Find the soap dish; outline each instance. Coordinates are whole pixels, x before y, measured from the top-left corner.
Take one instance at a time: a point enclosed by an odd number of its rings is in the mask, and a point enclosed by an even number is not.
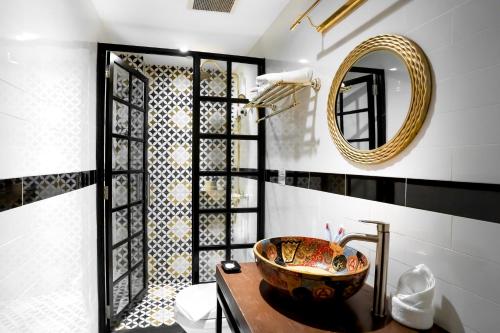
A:
[[[237,261],[233,260],[229,260],[227,261],[222,261],[221,263],[222,269],[223,269],[225,273],[237,273],[241,272],[241,267]]]

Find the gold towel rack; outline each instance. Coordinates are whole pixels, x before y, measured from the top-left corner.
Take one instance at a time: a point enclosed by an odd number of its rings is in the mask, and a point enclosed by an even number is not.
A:
[[[296,93],[307,87],[312,87],[317,93],[321,86],[321,82],[319,78],[316,78],[310,81],[302,83],[281,81],[275,83],[260,94],[255,100],[248,103],[243,108],[270,108],[273,112],[256,120],[257,123],[264,120],[286,111],[300,104],[296,100]],[[285,108],[278,110],[276,103],[289,96],[292,96],[292,102]]]

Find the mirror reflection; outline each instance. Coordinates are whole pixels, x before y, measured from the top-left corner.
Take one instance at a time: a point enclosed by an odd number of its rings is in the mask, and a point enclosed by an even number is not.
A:
[[[337,94],[336,113],[336,119],[337,125],[345,140],[353,147],[362,150],[371,150],[381,146],[394,137],[403,124],[409,109],[411,97],[411,85],[409,73],[402,59],[393,52],[382,50],[371,52],[357,61],[350,69],[346,75]]]

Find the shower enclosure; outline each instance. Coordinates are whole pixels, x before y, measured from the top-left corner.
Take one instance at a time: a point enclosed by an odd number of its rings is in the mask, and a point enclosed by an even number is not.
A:
[[[176,293],[190,284],[215,281],[215,265],[222,260],[253,261],[251,249],[256,240],[264,237],[265,122],[255,123],[264,111],[245,109],[248,93],[257,75],[264,74],[264,59],[197,52],[182,53],[176,50],[105,44],[98,44],[98,196],[100,311],[100,332],[121,331],[161,325],[167,333],[176,329],[173,311]],[[139,90],[143,93],[139,102]]]

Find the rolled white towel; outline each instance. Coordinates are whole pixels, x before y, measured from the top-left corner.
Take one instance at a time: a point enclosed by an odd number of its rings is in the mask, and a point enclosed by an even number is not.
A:
[[[413,268],[402,274],[398,282],[396,294],[392,298],[392,317],[397,321],[406,326],[417,329],[428,329],[433,326],[434,309],[432,304],[434,295],[435,284],[435,280],[433,275],[429,268],[424,264],[420,264]]]
[[[297,83],[304,83],[312,80],[313,73],[312,69],[307,67],[302,69],[291,71],[279,73],[272,73],[261,75],[256,78],[256,82],[259,87],[275,83],[279,81],[283,81]]]
[[[259,95],[258,92],[250,92],[247,95],[247,99],[248,97],[249,101],[253,101],[252,102],[256,100]]]
[[[264,85],[251,88],[248,95],[248,99],[251,101],[253,101],[257,99],[263,92],[271,86],[269,83]]]
[[[273,84],[269,83],[258,87],[258,94],[260,95],[270,87]]]

